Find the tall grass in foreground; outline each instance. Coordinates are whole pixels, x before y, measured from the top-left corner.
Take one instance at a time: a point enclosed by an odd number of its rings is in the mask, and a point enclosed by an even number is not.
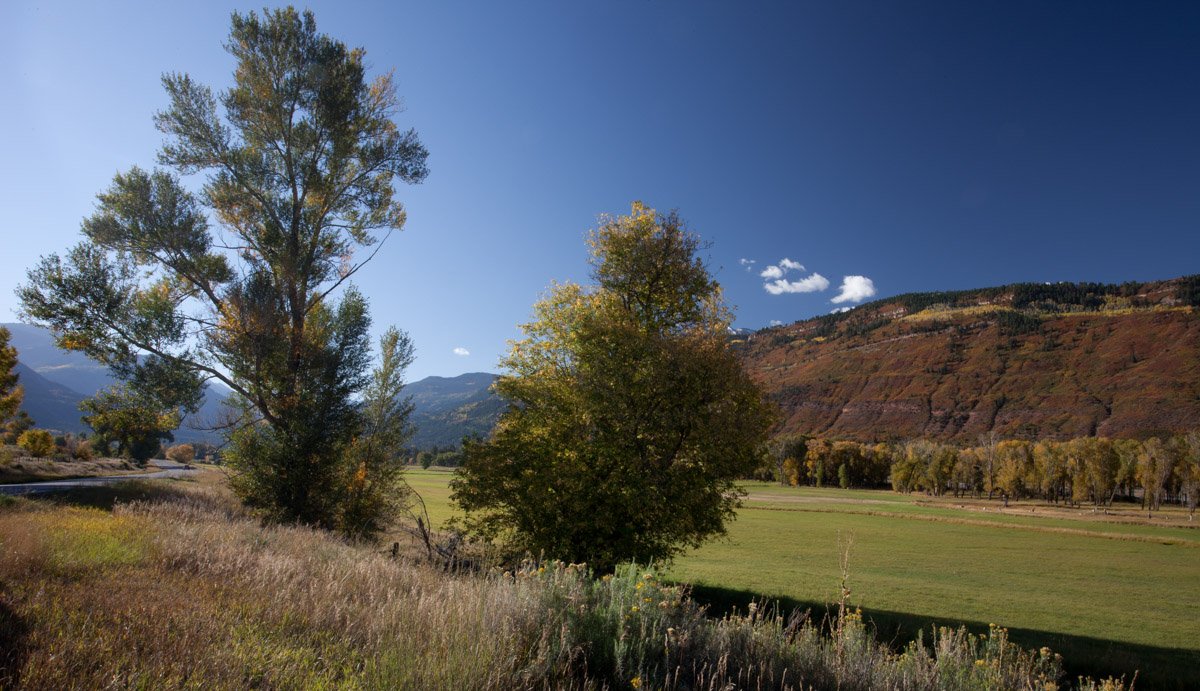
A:
[[[601,689],[608,688],[721,689],[831,688],[848,689],[1051,689],[1061,682],[1060,658],[1048,650],[1026,651],[1008,642],[1005,629],[994,627],[983,637],[943,628],[897,652],[877,642],[856,612],[847,612],[826,626],[753,607],[746,613],[712,619],[679,588],[661,583],[654,569],[624,566],[611,576],[592,578],[582,566],[551,563],[485,575],[448,573],[420,564],[403,562],[306,528],[262,526],[210,493],[200,492],[163,501],[123,504],[111,512],[21,501],[0,508],[0,688],[217,688]],[[1122,689],[1121,683],[1083,681],[1077,687]]]

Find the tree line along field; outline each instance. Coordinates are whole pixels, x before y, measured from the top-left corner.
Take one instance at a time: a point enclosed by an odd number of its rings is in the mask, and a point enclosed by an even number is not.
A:
[[[677,559],[668,575],[693,586],[697,599],[710,601],[715,609],[747,605],[754,597],[819,611],[839,595],[842,551],[848,547],[850,602],[878,627],[881,640],[912,636],[919,629],[928,637],[931,625],[964,623],[985,633],[990,623],[1008,628],[1014,639],[1027,647],[1048,646],[1062,654],[1071,673],[1138,675],[1138,688],[1193,688],[1200,683],[1200,581],[1200,530],[1192,528],[1183,509],[1165,508],[1147,522],[1136,506],[1093,514],[1092,508],[1070,509],[1036,501],[1010,502],[931,497],[885,491],[782,487],[773,483],[746,482],[747,499],[726,539],[714,541]],[[424,499],[435,526],[455,515],[449,500],[449,471],[435,469],[410,471],[406,478]]]

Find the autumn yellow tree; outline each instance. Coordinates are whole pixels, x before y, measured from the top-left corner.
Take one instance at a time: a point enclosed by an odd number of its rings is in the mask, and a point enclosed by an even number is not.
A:
[[[980,466],[978,450],[974,448],[964,448],[958,450],[952,478],[956,497],[971,492],[977,495],[982,488],[982,477]]]
[[[1087,492],[1095,506],[1110,505],[1117,489],[1117,480],[1120,467],[1120,458],[1111,439],[1102,437],[1093,437],[1080,440],[1083,449],[1082,458],[1082,480],[1087,488]]]
[[[979,458],[983,490],[987,492],[988,498],[991,499],[997,488],[997,447],[1001,440],[999,435],[994,429],[979,436],[978,457]]]
[[[1025,493],[1026,485],[1026,478],[1029,472],[1031,464],[1029,443],[1022,440],[1009,439],[998,443],[995,450],[996,464],[996,486],[1004,493],[1005,499],[1022,497]]]
[[[1143,489],[1143,507],[1152,511],[1160,508],[1167,486],[1168,481],[1172,476],[1177,458],[1178,448],[1170,443],[1158,438],[1150,438],[1143,443],[1138,460],[1137,477]]]
[[[1178,471],[1180,478],[1180,490],[1188,511],[1189,521],[1194,519],[1197,506],[1200,502],[1200,430],[1194,430],[1179,438],[1180,452],[1180,459]]]
[[[1069,486],[1070,474],[1062,444],[1051,440],[1045,440],[1035,444],[1032,449],[1032,460],[1038,480],[1038,487],[1044,498],[1057,503],[1063,498]]]
[[[804,459],[807,452],[807,445],[810,440],[806,435],[782,435],[771,440],[767,446],[767,452],[774,466],[775,479],[781,484],[794,486],[799,484],[805,471],[804,466]]]

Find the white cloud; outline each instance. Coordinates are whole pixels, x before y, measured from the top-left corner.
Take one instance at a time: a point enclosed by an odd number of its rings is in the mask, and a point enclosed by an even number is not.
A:
[[[785,257],[776,264],[767,266],[758,274],[765,280],[764,289],[769,293],[775,295],[786,293],[803,293],[824,291],[829,285],[829,281],[817,273],[796,281],[789,281],[784,278],[787,273],[793,271],[806,271],[805,267],[800,263]]]
[[[461,347],[455,347],[452,352],[456,355],[462,357],[469,356],[470,354],[469,350],[465,348],[460,346]]]
[[[769,323],[770,327],[774,327],[783,325],[783,322],[779,320],[772,319]]]
[[[791,270],[804,271],[805,267],[801,264],[785,257],[775,265],[769,265],[760,272],[760,276],[765,279],[771,280],[783,278],[784,274]],[[748,260],[740,260],[744,263]]]
[[[838,295],[831,299],[831,303],[853,302],[858,303],[877,294],[872,280],[864,276],[853,275],[844,277]]]
[[[788,281],[782,278],[764,284],[764,290],[773,295],[788,293],[806,293],[823,291],[829,287],[829,280],[818,273],[813,274],[798,281]]]
[[[854,308],[850,306],[845,306],[843,307],[835,308],[829,313],[834,314],[844,313],[850,311]]]
[[[747,272],[752,271],[753,265],[757,263],[756,260],[749,259],[745,258],[741,258],[738,260],[740,265],[744,267]]]
[[[760,276],[765,279],[777,279],[782,278],[784,272],[780,267],[773,265],[769,265],[761,271]]]

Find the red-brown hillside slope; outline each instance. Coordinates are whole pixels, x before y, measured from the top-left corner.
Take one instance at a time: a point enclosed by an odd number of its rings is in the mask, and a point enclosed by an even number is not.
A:
[[[972,442],[982,433],[994,430],[1003,437],[1066,438],[1081,436],[1141,437],[1200,428],[1200,275],[1154,283],[1105,286],[1094,284],[1019,285],[952,293],[912,294],[878,301],[849,312],[764,330],[734,342],[752,375],[784,409],[780,431],[868,441],[923,437]]]

